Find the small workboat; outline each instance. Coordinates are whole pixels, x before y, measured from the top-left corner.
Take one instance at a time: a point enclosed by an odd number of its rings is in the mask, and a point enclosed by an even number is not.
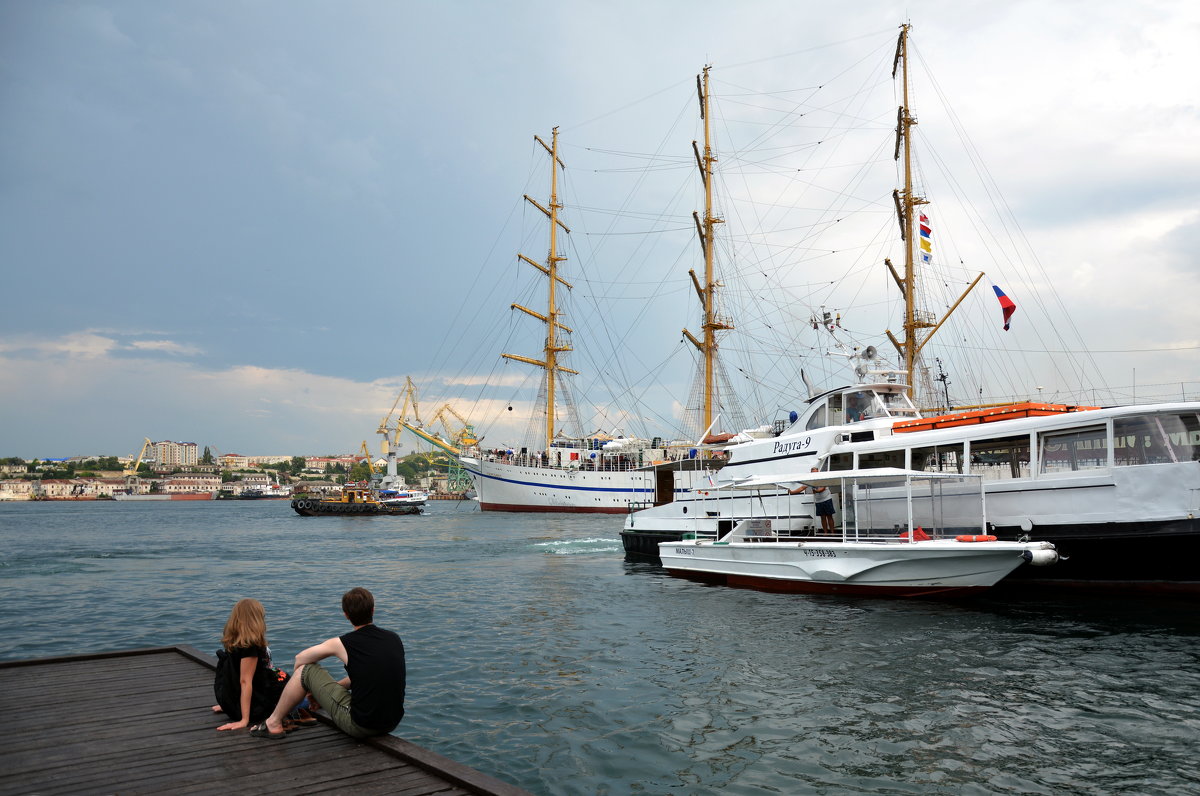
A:
[[[369,487],[355,486],[344,486],[340,495],[335,499],[327,499],[301,496],[291,501],[291,506],[300,516],[360,516],[383,515],[409,515],[421,513],[421,505],[412,503],[391,503],[380,499],[379,493]]]
[[[718,518],[716,532],[697,530],[685,534],[683,540],[659,543],[659,557],[669,574],[776,592],[908,597],[959,594],[987,589],[1025,563],[1041,566],[1058,562],[1057,549],[1049,542],[1000,541],[987,530],[981,478],[976,476],[881,468],[872,470],[811,473],[802,475],[751,477],[716,484],[699,503],[701,518]],[[808,495],[797,496],[801,486],[807,492],[821,487],[842,500],[841,527],[821,536],[815,530],[814,504]],[[757,516],[730,512],[734,506],[760,507]],[[750,494],[752,500],[733,502],[734,493]]]

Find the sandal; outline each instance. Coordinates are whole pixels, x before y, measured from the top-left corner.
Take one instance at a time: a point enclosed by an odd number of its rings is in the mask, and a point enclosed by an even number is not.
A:
[[[250,728],[249,733],[251,736],[270,739],[271,740],[281,740],[285,738],[287,733],[286,730],[278,733],[274,733],[270,731],[265,722]]]

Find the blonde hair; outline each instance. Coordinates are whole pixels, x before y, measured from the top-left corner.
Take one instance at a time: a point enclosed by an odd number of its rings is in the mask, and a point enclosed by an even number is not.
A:
[[[257,646],[266,648],[267,644],[266,637],[265,610],[260,602],[251,598],[245,598],[237,602],[233,608],[225,625],[222,638],[222,645],[227,650],[243,647]]]

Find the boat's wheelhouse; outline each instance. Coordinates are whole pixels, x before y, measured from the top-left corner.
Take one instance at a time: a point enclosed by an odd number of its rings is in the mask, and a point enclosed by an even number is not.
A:
[[[836,426],[876,419],[909,420],[921,417],[919,411],[912,403],[907,394],[907,385],[895,383],[880,383],[876,384],[863,384],[840,388],[811,398],[808,409],[791,429],[795,431],[804,430],[810,431],[831,426]]]

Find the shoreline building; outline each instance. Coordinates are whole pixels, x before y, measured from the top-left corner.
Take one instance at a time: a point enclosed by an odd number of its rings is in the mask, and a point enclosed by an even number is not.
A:
[[[199,460],[197,443],[191,442],[159,441],[153,443],[153,454],[156,465],[161,467],[166,466],[176,466],[181,467],[197,465]]]

